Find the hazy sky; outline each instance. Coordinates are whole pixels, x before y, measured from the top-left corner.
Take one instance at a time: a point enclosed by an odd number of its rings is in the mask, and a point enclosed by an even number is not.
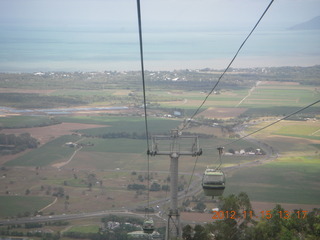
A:
[[[117,70],[121,69],[132,70],[140,67],[138,59],[137,16],[137,0],[0,0],[0,36],[3,35],[0,56],[0,71],[11,71],[68,70],[104,70],[108,69]],[[244,39],[246,35],[250,31],[269,4],[271,0],[140,0],[141,4],[145,54],[149,69],[178,69],[208,67],[223,68]],[[320,15],[320,0],[275,0],[248,43],[243,50],[247,57],[246,62],[243,57],[240,62],[242,67],[255,66],[313,65],[319,63],[319,48],[317,35],[307,36],[298,34],[294,36],[288,35],[290,42],[284,37],[273,35],[262,37],[258,33],[270,32],[283,33],[291,26],[307,21]],[[234,35],[229,38],[229,33],[241,33],[242,39],[235,39]],[[213,34],[220,33],[219,38]],[[226,40],[219,43],[224,36]],[[135,61],[136,65],[131,64]]]
[[[23,25],[34,26],[55,26],[59,27],[104,26],[108,28],[122,29],[125,28],[129,29],[136,28],[137,23],[136,0],[0,0],[0,22],[1,26]],[[269,3],[269,0],[141,0],[142,14],[143,25],[145,29],[161,29],[166,28],[171,29],[184,29],[202,27],[202,28],[229,27],[235,28],[244,27],[252,27]],[[268,13],[261,24],[266,27],[274,26],[287,27],[310,19],[320,15],[320,0],[275,0]]]

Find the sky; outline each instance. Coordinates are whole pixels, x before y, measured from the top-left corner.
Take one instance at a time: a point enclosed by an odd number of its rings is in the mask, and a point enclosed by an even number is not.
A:
[[[136,0],[0,0],[0,26],[5,27],[24,25],[32,27],[77,27],[88,26],[90,27],[101,26],[112,29],[136,29],[137,19]],[[238,28],[253,25],[261,15],[270,2],[269,0],[141,0],[141,5],[143,26],[145,30],[172,29],[209,28]],[[288,27],[311,19],[316,16],[320,15],[320,0],[275,0],[264,19],[262,24],[267,27]]]

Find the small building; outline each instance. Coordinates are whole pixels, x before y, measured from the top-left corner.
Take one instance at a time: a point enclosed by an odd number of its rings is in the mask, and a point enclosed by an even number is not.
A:
[[[180,111],[174,111],[173,115],[174,113],[174,116],[179,117],[182,115]]]
[[[76,147],[79,145],[77,143],[69,142],[65,143],[66,146],[72,147]]]
[[[233,154],[234,153],[227,152],[223,154],[226,156],[232,156]]]

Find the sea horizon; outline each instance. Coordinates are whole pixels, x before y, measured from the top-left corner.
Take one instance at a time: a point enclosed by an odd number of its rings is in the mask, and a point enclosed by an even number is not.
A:
[[[111,30],[100,28],[59,29],[51,28],[18,28],[0,27],[0,33],[2,37],[0,41],[1,46],[0,53],[0,72],[6,73],[55,72],[126,71],[136,71],[141,70],[138,33],[133,29],[129,30],[125,29]],[[166,30],[156,31],[147,31],[143,33],[144,66],[145,70],[156,71],[168,71],[188,69],[201,69],[205,68],[218,69],[225,69],[232,59],[249,32],[249,30],[189,30],[185,29],[181,31]],[[258,30],[253,33],[239,53],[231,67],[236,68],[275,67],[290,66],[297,66],[306,67],[320,64],[320,30],[298,31],[279,29],[277,30]]]

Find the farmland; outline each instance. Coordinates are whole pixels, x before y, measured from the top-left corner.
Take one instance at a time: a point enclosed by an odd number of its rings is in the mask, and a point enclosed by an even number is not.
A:
[[[0,209],[7,206],[17,211],[0,211],[2,218],[20,215],[42,209],[56,198],[56,203],[43,210],[43,214],[58,213],[71,213],[83,211],[95,211],[108,209],[133,208],[146,202],[146,192],[128,190],[127,185],[134,183],[146,185],[146,175],[147,150],[141,88],[138,81],[139,75],[134,72],[123,74],[119,73],[71,74],[62,77],[57,72],[54,81],[47,76],[24,75],[23,79],[30,78],[30,85],[23,85],[22,76],[3,74],[0,79],[9,79],[13,81],[0,81],[0,89],[10,89],[6,94],[15,94],[5,102],[5,106],[21,110],[29,110],[14,113],[7,109],[2,110],[0,119],[1,133],[9,135],[28,132],[40,142],[39,147],[16,155],[1,155]],[[251,199],[257,202],[307,204],[317,207],[319,196],[319,151],[320,141],[319,104],[313,106],[287,120],[278,123],[246,139],[234,142],[239,137],[259,129],[319,99],[320,95],[318,87],[313,84],[314,78],[313,74],[304,82],[296,78],[291,82],[284,82],[267,75],[249,72],[250,78],[247,82],[245,74],[233,74],[211,95],[197,116],[184,131],[185,134],[198,134],[203,155],[199,157],[194,173],[200,176],[206,167],[218,163],[217,147],[226,145],[225,152],[232,152],[244,149],[262,149],[277,159],[264,164],[265,155],[223,155],[223,167],[236,166],[258,161],[264,163],[228,172],[226,194],[247,192]],[[168,134],[171,129],[181,126],[186,118],[190,117],[206,96],[214,82],[213,78],[217,75],[204,72],[158,73],[168,79],[174,76],[187,79],[180,82],[155,80],[155,74],[150,75],[147,91],[148,126],[151,134]],[[150,167],[153,177],[152,181],[167,186],[169,163],[167,156],[150,157]],[[182,173],[180,177],[182,185],[186,190],[195,161],[193,157],[181,157],[179,169]],[[37,109],[38,105],[33,103],[47,98],[42,108],[50,109],[54,108],[73,109],[69,113],[58,115],[45,114]],[[82,107],[95,107],[97,106],[124,106],[128,109],[84,111]],[[151,200],[159,199],[168,193],[164,191],[150,193]],[[38,199],[33,205],[19,204],[33,198]],[[10,84],[19,84],[22,88],[14,90]],[[77,144],[72,146],[65,144],[71,142]],[[22,93],[28,94],[19,96],[15,93]],[[240,126],[241,132],[234,131]]]
[[[288,158],[283,158],[272,163],[266,164],[262,166],[239,170],[228,178],[228,188],[226,194],[245,191],[250,193],[250,197],[256,201],[264,202],[270,202],[310,204],[319,204],[318,200],[320,196],[318,191],[319,187],[318,177],[320,169],[319,168],[318,160],[314,160],[310,157],[292,157]]]
[[[9,216],[9,217],[18,215],[22,218],[24,216],[20,214],[26,212],[26,209],[28,209],[29,213],[33,213],[38,211],[39,210],[39,206],[43,206],[44,208],[46,206],[53,201],[53,197],[47,197],[25,196],[1,196],[0,199],[1,204],[0,206],[0,210],[2,214],[2,216]]]

